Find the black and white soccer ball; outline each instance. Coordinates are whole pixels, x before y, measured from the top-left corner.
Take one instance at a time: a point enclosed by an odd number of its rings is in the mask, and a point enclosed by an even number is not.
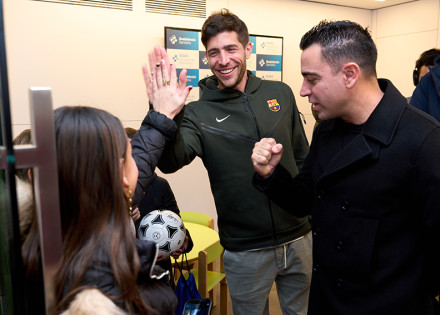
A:
[[[182,219],[175,213],[169,210],[155,210],[152,211],[142,218],[138,230],[139,239],[153,241],[158,244],[160,253],[166,256],[170,256],[171,253],[180,248],[181,248],[184,242],[186,233]]]

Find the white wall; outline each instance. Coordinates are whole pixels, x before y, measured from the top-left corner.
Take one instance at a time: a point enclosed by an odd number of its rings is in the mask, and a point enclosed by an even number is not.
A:
[[[375,40],[378,48],[378,61],[377,68],[379,77],[385,77],[391,80],[404,96],[411,96],[415,87],[412,82],[412,73],[415,66],[415,62],[422,52],[431,48],[439,47],[439,0],[420,0],[415,2],[383,9],[379,10],[373,12],[373,25],[376,32],[376,36]]]
[[[134,11],[125,11],[22,0],[3,0],[4,6],[8,67],[14,136],[30,125],[28,91],[29,86],[50,86],[53,90],[54,108],[64,105],[88,105],[106,109],[120,118],[125,126],[138,128],[147,110],[147,99],[140,70],[141,64],[147,61],[147,52],[155,45],[163,45],[164,26],[200,29],[205,19],[144,13],[144,0],[134,0]],[[207,13],[225,7],[230,9],[245,21],[251,34],[284,36],[283,80],[293,88],[300,111],[306,115],[306,131],[310,140],[314,121],[307,100],[298,96],[301,83],[299,41],[303,34],[322,19],[348,19],[371,27],[379,48],[379,74],[390,78],[408,95],[411,91],[411,73],[414,62],[420,52],[438,44],[438,1],[426,0],[375,11],[357,9],[291,0],[207,0]],[[181,209],[203,212],[216,218],[215,209],[206,173],[200,160],[196,159],[193,163],[174,174],[164,176],[170,181]],[[397,54],[393,53],[393,47],[400,47]],[[422,14],[420,18],[414,19],[414,13]],[[396,27],[397,22],[405,27]],[[409,41],[418,43],[413,46]]]

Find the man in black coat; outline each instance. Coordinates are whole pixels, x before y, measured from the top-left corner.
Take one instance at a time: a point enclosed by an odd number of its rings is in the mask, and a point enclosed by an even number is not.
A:
[[[368,30],[350,21],[327,22],[322,21],[303,36],[300,45],[302,50],[301,69],[304,79],[300,94],[308,99],[321,122],[314,133],[309,154],[300,173],[293,179],[278,163],[282,154],[282,145],[267,137],[256,144],[251,158],[255,169],[254,185],[286,210],[297,215],[312,215],[313,247],[313,270],[309,304],[309,314],[359,315],[364,314],[433,314],[434,297],[439,293],[439,276],[440,264],[438,243],[440,231],[440,125],[431,117],[408,104],[389,80],[377,79],[376,70],[377,50]]]

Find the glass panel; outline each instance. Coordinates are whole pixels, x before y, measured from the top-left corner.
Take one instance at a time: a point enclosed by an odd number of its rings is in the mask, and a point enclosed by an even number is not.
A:
[[[51,93],[50,88],[30,88],[32,145],[13,147],[9,95],[6,64],[6,56],[3,15],[3,1],[0,0],[0,118],[1,122],[0,141],[0,314],[11,315],[53,313],[54,301],[54,293],[53,280],[61,260],[61,231],[59,205],[54,126]],[[32,220],[36,225],[39,236],[28,237],[24,243],[26,245],[29,239],[32,243],[30,249],[40,249],[41,257],[37,254],[31,257],[41,258],[41,263],[32,265],[42,268],[31,273],[37,281],[26,281],[21,252],[21,238],[19,226],[19,216],[15,176],[15,166],[22,168],[33,168],[33,180],[35,213]],[[28,253],[33,250],[23,251]]]
[[[21,265],[21,260],[15,265],[17,261],[17,253],[14,249],[16,245],[14,236],[13,236],[11,211],[14,211],[14,206],[11,201],[11,195],[15,190],[8,187],[12,186],[7,181],[7,172],[1,169],[0,190],[0,242],[1,246],[0,251],[0,304],[1,314],[20,314],[19,307],[14,299],[15,296],[20,296],[19,292],[22,288],[22,280],[15,277],[17,275],[22,274],[22,272],[19,265]],[[17,292],[17,295],[13,292]]]
[[[0,79],[1,83],[0,88],[1,104],[0,117],[1,121],[0,154],[1,160],[0,189],[0,270],[0,306],[1,314],[24,314],[23,309],[23,272],[21,254],[21,243],[18,225],[18,215],[15,185],[15,159],[12,144],[12,137],[9,96],[6,63],[6,56],[4,26],[3,15],[3,1],[0,0]]]

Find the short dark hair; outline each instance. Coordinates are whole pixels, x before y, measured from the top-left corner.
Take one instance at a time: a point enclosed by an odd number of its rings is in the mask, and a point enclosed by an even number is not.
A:
[[[438,55],[440,55],[440,50],[435,48],[433,48],[423,52],[419,57],[415,64],[415,71],[416,69],[419,75],[421,70],[422,66],[426,66],[427,67],[432,66],[435,64],[435,60]]]
[[[249,35],[247,27],[245,23],[237,16],[228,10],[224,8],[219,11],[212,13],[206,20],[203,25],[201,33],[201,40],[206,50],[207,46],[209,39],[223,32],[237,32],[238,41],[245,47],[249,41]]]
[[[342,21],[330,21],[324,20],[307,32],[302,38],[300,44],[300,49],[304,50],[314,44],[318,44],[321,46],[323,59],[328,63],[334,72],[339,71],[343,65],[348,62],[353,62],[357,63],[366,76],[377,76],[376,72],[377,50],[369,30],[354,22],[346,20]]]
[[[137,132],[137,130],[131,127],[125,127],[124,129],[128,138],[131,140]]]
[[[15,145],[25,145],[32,144],[31,137],[31,130],[29,129],[24,129],[19,135],[14,138],[12,144]],[[32,182],[28,175],[28,173],[31,168],[23,168],[19,169],[16,169],[16,176],[20,179],[26,182],[30,183]]]

